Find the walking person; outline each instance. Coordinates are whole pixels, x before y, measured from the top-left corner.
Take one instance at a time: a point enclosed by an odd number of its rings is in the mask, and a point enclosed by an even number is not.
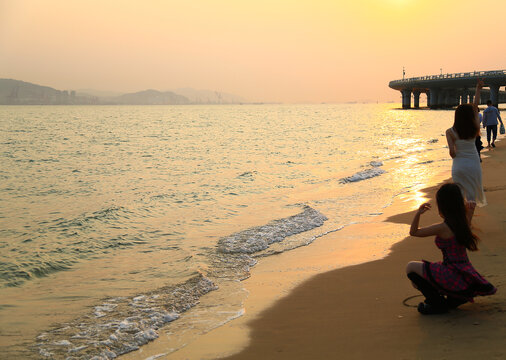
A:
[[[490,146],[495,147],[495,141],[497,137],[497,131],[498,119],[503,126],[503,123],[499,111],[496,107],[492,105],[492,101],[488,99],[487,104],[487,108],[483,112],[483,127],[486,127],[488,147],[490,148]],[[492,137],[492,142],[490,141]]]
[[[478,111],[477,105],[479,102],[481,90],[483,86],[483,81],[479,80],[476,87],[475,98],[473,104],[463,104],[458,106],[455,112],[455,118],[453,126],[446,131],[449,153],[453,160],[452,165],[452,176],[453,182],[459,186],[466,201],[473,202],[479,206],[487,205],[482,183],[482,173],[479,155],[475,143],[480,131]]]

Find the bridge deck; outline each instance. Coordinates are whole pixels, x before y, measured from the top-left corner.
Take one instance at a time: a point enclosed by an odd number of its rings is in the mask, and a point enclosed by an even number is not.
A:
[[[401,91],[403,99],[403,108],[411,108],[411,96],[414,95],[414,104],[415,108],[419,107],[419,97],[420,93],[426,93],[428,100],[428,106],[432,108],[452,107],[464,102],[473,97],[476,84],[478,79],[482,79],[487,87],[491,88],[487,98],[483,97],[484,102],[490,98],[495,106],[506,101],[506,94],[498,90],[502,86],[506,86],[506,70],[496,70],[492,71],[479,71],[459,73],[434,75],[423,76],[391,81],[389,85],[390,88]]]

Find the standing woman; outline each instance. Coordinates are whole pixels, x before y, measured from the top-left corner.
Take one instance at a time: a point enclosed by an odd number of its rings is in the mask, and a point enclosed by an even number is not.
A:
[[[466,200],[480,206],[486,205],[486,199],[483,191],[482,178],[482,173],[479,154],[476,148],[475,141],[480,132],[480,127],[478,113],[478,106],[480,99],[480,92],[484,84],[482,80],[478,80],[473,104],[463,104],[458,106],[455,112],[455,118],[453,126],[446,131],[446,135],[450,154],[453,160],[452,169],[452,176],[453,182],[459,185]]]

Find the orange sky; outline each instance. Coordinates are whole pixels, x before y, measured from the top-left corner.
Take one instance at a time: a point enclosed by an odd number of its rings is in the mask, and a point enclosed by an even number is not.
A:
[[[149,88],[168,90],[184,87],[215,90],[236,94],[253,101],[313,102],[370,101],[399,100],[400,94],[388,88],[388,81],[402,77],[402,67],[406,66],[406,76],[417,76],[451,72],[506,69],[506,0],[354,0],[346,1],[332,0],[138,0],[0,0],[0,78],[12,78],[63,89],[92,89],[122,91],[137,91]]]

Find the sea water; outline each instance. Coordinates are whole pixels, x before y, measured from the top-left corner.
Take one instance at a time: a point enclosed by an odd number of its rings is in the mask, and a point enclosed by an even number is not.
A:
[[[242,314],[246,292],[240,282],[250,275],[250,268],[264,257],[309,245],[323,236],[381,213],[397,196],[451,167],[444,131],[453,122],[453,111],[399,110],[395,104],[275,105],[153,106],[0,106],[0,350],[6,357],[87,358],[111,358],[136,349],[157,337],[160,327],[172,327],[171,335],[175,340],[174,351],[192,338]],[[183,319],[182,315],[191,308],[198,309],[192,319]],[[199,305],[203,296],[213,296],[212,305]]]

